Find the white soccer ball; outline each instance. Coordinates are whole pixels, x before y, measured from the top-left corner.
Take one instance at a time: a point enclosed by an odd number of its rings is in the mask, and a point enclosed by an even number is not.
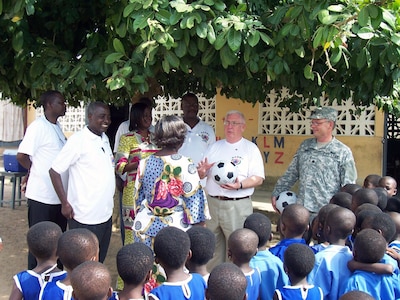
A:
[[[296,203],[297,199],[297,195],[292,191],[284,191],[283,193],[282,191],[276,199],[276,207],[280,213],[282,213],[285,207],[291,204],[292,204]]]
[[[225,161],[221,160],[223,161],[216,161],[211,170],[211,176],[216,183],[220,185],[231,183],[235,183],[237,176],[237,170],[236,165],[229,161]]]

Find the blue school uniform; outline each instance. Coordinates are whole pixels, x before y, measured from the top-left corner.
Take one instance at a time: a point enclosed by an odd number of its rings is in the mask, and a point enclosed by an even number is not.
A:
[[[260,298],[262,300],[268,300],[272,299],[275,290],[289,284],[289,280],[284,270],[282,261],[278,257],[274,255],[268,250],[264,250],[258,252],[250,261],[250,266],[259,270],[261,275]]]
[[[391,248],[392,248],[398,253],[400,253],[400,241],[398,240],[394,240],[396,241],[391,241],[393,242],[389,243],[388,247]]]
[[[302,244],[306,244],[305,240],[301,238],[302,239],[284,239],[282,240],[277,244],[273,247],[270,248],[269,251],[276,256],[280,258],[283,263],[284,259],[284,253],[288,246],[292,244],[298,243]]]
[[[323,300],[323,293],[321,289],[321,288],[312,285],[310,286],[285,286],[282,288],[275,291],[277,295],[279,300]]]
[[[73,289],[72,286],[63,284],[60,280],[56,282],[47,282],[43,287],[41,291],[39,296],[39,300],[51,300],[58,299],[69,300],[73,299],[72,297],[72,293]]]
[[[255,299],[255,300],[259,298],[261,281],[261,276],[260,272],[257,268],[253,268],[251,272],[247,273],[245,273],[245,275],[247,282],[246,295],[247,293],[247,299]]]

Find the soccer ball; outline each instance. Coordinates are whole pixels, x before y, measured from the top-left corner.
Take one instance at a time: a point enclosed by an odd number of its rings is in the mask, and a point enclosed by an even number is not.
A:
[[[276,207],[280,213],[282,213],[285,207],[291,204],[292,204],[296,203],[297,199],[297,195],[292,191],[284,191],[283,193],[282,191],[276,199]]]
[[[217,161],[213,166],[211,170],[211,176],[216,183],[220,185],[231,183],[235,183],[237,176],[237,170],[236,165],[229,161]]]

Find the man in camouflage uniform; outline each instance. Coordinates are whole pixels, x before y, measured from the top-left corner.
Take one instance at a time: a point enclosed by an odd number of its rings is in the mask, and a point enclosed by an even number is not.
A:
[[[311,215],[317,214],[320,208],[328,203],[332,196],[339,191],[342,186],[351,183],[355,183],[357,177],[357,173],[353,156],[350,148],[335,138],[332,134],[334,129],[337,116],[337,111],[330,107],[322,107],[314,110],[309,118],[311,121],[311,126],[314,137],[306,140],[302,142],[284,175],[278,180],[272,193],[272,204],[276,211],[276,198],[281,192],[290,190],[297,181],[299,181],[299,189],[297,197],[297,203],[301,204],[310,211]]]

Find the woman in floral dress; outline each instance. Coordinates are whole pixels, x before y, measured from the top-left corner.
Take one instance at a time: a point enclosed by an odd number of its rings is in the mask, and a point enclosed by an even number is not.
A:
[[[133,227],[135,242],[141,242],[153,248],[154,237],[161,229],[167,226],[174,226],[186,231],[193,225],[204,225],[206,219],[210,218],[206,196],[200,184],[200,180],[196,167],[190,158],[178,154],[178,150],[182,145],[186,132],[186,128],[182,119],[176,116],[165,116],[156,124],[154,141],[162,149],[140,162],[135,188],[135,200],[137,209]]]
[[[122,202],[122,211],[121,218],[123,219],[125,230],[125,237],[124,244],[128,244],[133,243],[133,237],[132,228],[135,211],[135,203],[133,198],[135,182],[139,161],[156,152],[157,148],[153,141],[153,137],[149,129],[152,122],[151,107],[143,103],[137,103],[132,106],[130,118],[130,132],[122,136],[121,136],[116,157],[116,172],[120,175],[126,174],[126,179],[124,183]]]

